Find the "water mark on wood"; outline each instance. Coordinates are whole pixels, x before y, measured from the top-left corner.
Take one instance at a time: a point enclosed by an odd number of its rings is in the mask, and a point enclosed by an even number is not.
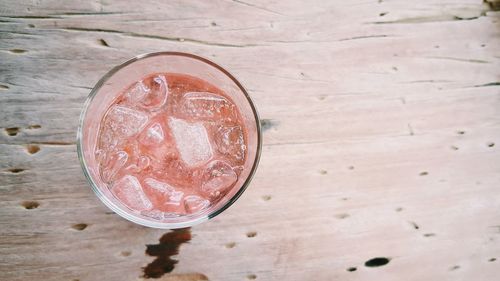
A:
[[[145,267],[143,268],[144,278],[158,278],[164,275],[164,274],[172,272],[178,262],[178,261],[171,258],[173,255],[177,255],[181,244],[189,242],[191,239],[191,232],[189,227],[184,229],[179,229],[165,234],[159,239],[159,243],[157,244],[146,245],[146,249],[145,253],[150,256],[156,257],[156,259]]]

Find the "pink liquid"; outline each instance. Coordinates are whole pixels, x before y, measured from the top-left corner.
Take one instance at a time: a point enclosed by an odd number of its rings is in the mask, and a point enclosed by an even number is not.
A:
[[[205,81],[191,76],[171,73],[160,73],[151,75],[129,86],[110,106],[101,122],[98,143],[95,154],[99,167],[100,176],[117,199],[133,211],[160,220],[169,217],[200,212],[220,200],[234,187],[240,175],[247,157],[247,130],[237,107],[223,91]]]

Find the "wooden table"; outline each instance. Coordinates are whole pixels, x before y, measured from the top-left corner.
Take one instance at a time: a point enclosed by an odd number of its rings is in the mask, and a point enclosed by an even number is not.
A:
[[[484,3],[480,0],[426,1],[359,0],[337,1],[135,1],[102,0],[98,1],[2,0],[0,10],[0,280],[140,280],[150,276],[168,280],[498,280],[500,273],[500,18],[499,3]],[[174,232],[146,228],[126,221],[106,208],[96,197],[85,180],[77,158],[75,140],[80,110],[93,85],[111,68],[137,54],[164,50],[188,52],[209,58],[227,68],[244,84],[257,104],[264,127],[264,143],[260,167],[250,187],[235,205],[213,220],[190,229]],[[155,271],[143,272],[156,266]]]

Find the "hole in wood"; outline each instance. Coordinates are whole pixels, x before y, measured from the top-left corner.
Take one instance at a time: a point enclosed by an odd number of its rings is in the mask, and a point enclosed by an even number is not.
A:
[[[26,50],[22,49],[13,49],[9,50],[11,53],[15,53],[18,54],[27,52]]]
[[[351,267],[347,268],[348,273],[349,272],[353,272],[357,270],[357,268],[355,267]]]
[[[451,269],[448,270],[453,271],[458,269],[461,267],[459,265],[455,265],[449,268]]]
[[[246,235],[249,239],[250,238],[257,236],[257,232],[253,231],[249,232],[248,231]]]
[[[120,255],[126,257],[131,255],[131,251],[123,251],[119,254],[122,254]]]
[[[19,168],[11,168],[7,170],[12,173],[20,173],[24,171],[25,171],[25,169]]]
[[[247,279],[252,280],[258,279],[256,278],[258,277],[254,274],[249,274],[248,276],[247,274]]]
[[[400,212],[404,210],[402,207],[399,207],[395,209],[396,212]]]
[[[492,262],[496,261],[496,258],[491,258],[487,261]]]
[[[17,127],[11,127],[9,128],[5,128],[5,133],[6,131],[7,135],[12,136],[16,136],[18,133],[19,132],[19,128]]]
[[[376,267],[383,266],[389,263],[390,259],[383,257],[378,257],[371,259],[365,262],[365,266],[368,267]]]
[[[40,204],[38,202],[34,201],[25,201],[20,204],[26,209],[34,209],[38,208]]]
[[[414,227],[414,229],[418,230],[419,228],[419,226],[414,222],[410,222],[412,221],[408,222]]]
[[[26,147],[28,153],[30,154],[34,154],[40,151],[40,147],[38,145],[30,144]]]
[[[421,172],[419,174],[420,176],[424,176],[428,175],[428,172],[426,171]]]
[[[460,149],[456,146],[453,146],[453,145],[449,147],[453,150],[458,150]]]
[[[35,25],[33,24],[28,24],[28,27],[31,28],[35,28]]]
[[[263,197],[262,195],[262,199],[265,201],[268,201],[272,199],[271,195],[265,195]]]
[[[98,40],[100,45],[107,47],[109,47],[109,45],[104,39],[100,39]]]
[[[494,147],[495,143],[491,142],[486,145],[489,147]]]
[[[457,134],[462,135],[466,134],[465,133],[465,132],[466,131],[461,130],[457,131]]]
[[[427,233],[422,236],[427,237],[433,237],[437,235],[434,233]]]
[[[35,124],[36,125],[31,125],[26,128],[28,129],[40,129],[41,127],[41,125]]]
[[[226,246],[224,247],[229,248],[233,248],[237,245],[236,244],[235,242],[230,242],[224,245]]]
[[[88,225],[84,223],[78,223],[80,224],[75,224],[71,226],[72,228],[76,230],[81,231],[87,228]]]
[[[0,90],[6,90],[10,88],[6,85],[0,84]]]
[[[217,23],[215,22],[211,22],[212,27],[213,26],[217,26]]]
[[[353,166],[349,166],[348,169],[350,170],[354,170],[355,167]]]
[[[321,170],[318,172],[322,175],[326,175],[328,172],[325,170]]]
[[[344,219],[350,216],[350,215],[346,213],[343,213],[335,215],[336,218],[340,219]]]

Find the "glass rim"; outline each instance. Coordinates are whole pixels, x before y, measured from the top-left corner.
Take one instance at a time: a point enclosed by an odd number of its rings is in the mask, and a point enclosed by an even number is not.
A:
[[[143,226],[162,229],[176,229],[190,227],[201,223],[215,217],[231,206],[242,194],[247,188],[256,172],[260,159],[262,147],[262,135],[259,115],[253,101],[248,93],[239,81],[234,76],[221,66],[205,58],[193,54],[181,52],[161,51],[163,52],[156,52],[140,54],[114,67],[103,76],[100,79],[92,89],[85,101],[78,125],[77,136],[77,152],[79,161],[87,181],[98,198],[110,209],[122,217],[130,221]],[[247,100],[252,110],[255,119],[257,131],[257,145],[255,157],[251,170],[244,182],[236,193],[221,207],[199,217],[182,222],[174,222],[170,223],[164,222],[157,222],[145,219],[131,213],[127,212],[113,202],[101,191],[89,172],[83,153],[83,127],[87,111],[92,101],[106,81],[123,68],[137,61],[157,56],[179,56],[197,60],[207,64],[222,72],[236,84]]]

